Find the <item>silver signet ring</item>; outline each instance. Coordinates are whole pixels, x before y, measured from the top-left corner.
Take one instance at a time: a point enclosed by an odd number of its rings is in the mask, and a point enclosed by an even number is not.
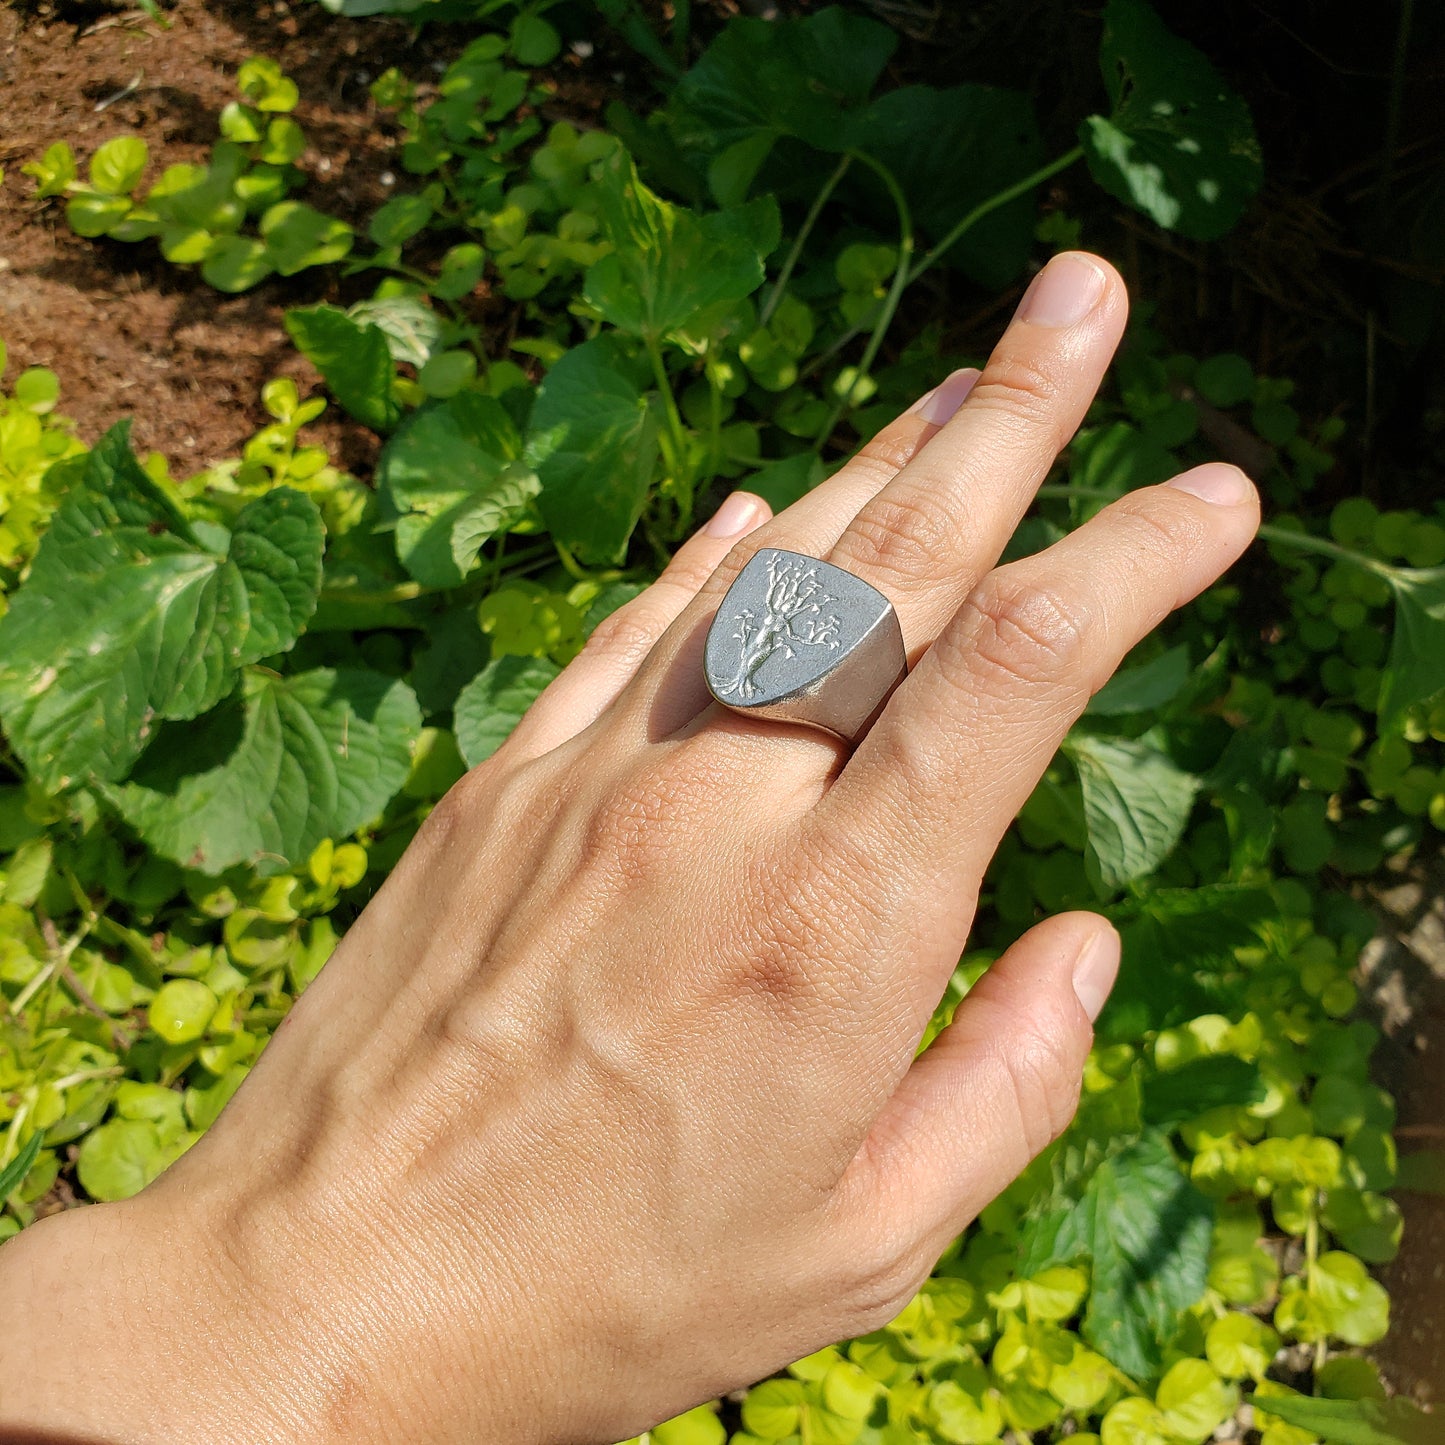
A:
[[[908,669],[902,631],[893,604],[880,591],[848,571],[808,555],[777,549],[762,549],[747,564],[728,589],[707,636],[704,665],[708,689],[719,702],[741,713],[821,727],[854,743],[860,740]]]

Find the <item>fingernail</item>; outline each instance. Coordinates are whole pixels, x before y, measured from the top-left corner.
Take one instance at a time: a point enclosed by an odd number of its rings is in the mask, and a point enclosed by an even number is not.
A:
[[[1238,468],[1222,463],[1208,463],[1190,470],[1172,479],[1166,484],[1216,505],[1232,506],[1245,502],[1253,491],[1252,484]]]
[[[1075,960],[1072,976],[1072,984],[1079,1002],[1092,1022],[1098,1018],[1116,979],[1120,960],[1120,939],[1116,931],[1110,926],[1093,933]]]
[[[907,414],[916,415],[924,422],[935,425],[942,425],[955,414],[978,380],[980,373],[977,368],[965,368],[952,373],[939,385],[917,400],[908,410]]]
[[[715,538],[735,537],[750,529],[751,525],[761,516],[762,506],[760,499],[746,492],[736,491],[727,497],[704,528],[704,535]]]
[[[1105,285],[1105,273],[1091,260],[1079,253],[1061,253],[1051,259],[1032,281],[1018,307],[1017,316],[1020,320],[1050,328],[1061,328],[1079,324],[1102,298]]]

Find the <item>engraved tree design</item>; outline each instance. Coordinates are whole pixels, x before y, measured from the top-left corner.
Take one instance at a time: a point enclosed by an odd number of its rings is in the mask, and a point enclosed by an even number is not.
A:
[[[756,675],[778,650],[791,660],[798,648],[819,646],[835,649],[841,645],[839,616],[826,611],[834,602],[819,579],[817,569],[775,552],[767,566],[766,610],[760,620],[751,609],[743,609],[735,618],[739,628],[732,636],[741,643],[741,658],[735,675],[717,691],[752,699],[760,690]]]

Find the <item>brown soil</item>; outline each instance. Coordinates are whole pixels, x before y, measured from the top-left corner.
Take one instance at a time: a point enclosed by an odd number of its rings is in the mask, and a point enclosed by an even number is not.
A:
[[[286,337],[281,321],[286,306],[329,298],[319,272],[274,280],[238,297],[221,296],[162,259],[155,245],[84,241],[70,233],[58,201],[36,203],[20,168],[57,139],[69,140],[83,162],[102,141],[123,131],[142,135],[150,145],[153,175],[170,162],[202,160],[216,137],[218,112],[233,98],[237,64],[258,51],[277,59],[302,90],[297,116],[312,143],[300,163],[311,177],[305,200],[350,222],[363,221],[387,195],[395,140],[377,121],[365,88],[389,64],[431,81],[437,57],[451,49],[440,31],[418,40],[399,22],[339,20],[312,4],[181,0],[165,30],[138,12],[118,13],[96,5],[67,7],[90,17],[61,20],[48,7],[0,9],[0,161],[8,175],[0,200],[0,335],[9,347],[12,368],[43,364],[60,373],[65,409],[89,441],[121,417],[134,417],[137,449],[162,451],[181,473],[231,456],[266,418],[257,400],[262,383],[276,374],[317,381]],[[374,442],[332,410],[314,436],[347,465],[365,465]]]
[[[1394,1094],[1398,1109],[1397,1140],[1401,1159],[1428,1152],[1442,1163],[1436,1179],[1445,1174],[1445,957],[1445,855],[1420,857],[1392,868],[1367,891],[1367,899],[1381,917],[1382,932],[1363,953],[1361,967],[1367,1005],[1386,1034],[1374,1065],[1379,1082]],[[1402,1189],[1395,1194],[1405,1219],[1401,1254],[1380,1272],[1391,1295],[1392,1330],[1374,1352],[1391,1386],[1422,1401],[1445,1401],[1445,1194]]]

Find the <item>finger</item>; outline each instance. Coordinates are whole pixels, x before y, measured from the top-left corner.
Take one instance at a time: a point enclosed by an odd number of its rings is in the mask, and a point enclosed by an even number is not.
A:
[[[578,657],[542,692],[508,740],[508,754],[519,758],[539,756],[580,733],[609,707],[671,623],[704,584],[737,541],[759,528],[773,515],[763,498],[740,490],[727,497],[709,522],[680,548],[654,584],[599,622]]]
[[[882,1227],[911,1243],[925,1270],[957,1233],[1067,1127],[1076,1110],[1083,1068],[1092,1040],[1092,1026],[1118,973],[1120,937],[1104,919],[1089,913],[1070,913],[1046,920],[1014,943],[963,999],[950,1025],[910,1067],[876,1121],[842,1183],[838,1204],[867,1230]]]
[[[688,647],[696,647],[699,624],[712,614],[739,572],[760,546],[767,545],[825,555],[863,505],[880,491],[930,442],[962,405],[981,374],[975,367],[955,371],[870,440],[846,466],[748,537],[746,544],[733,550],[682,613],[672,635],[657,648],[642,670],[644,700],[639,700],[639,711],[651,709],[651,699],[664,678],[679,692],[669,710],[677,715],[679,726],[706,705],[707,695],[699,667],[684,687],[677,684],[677,659]]]
[[[900,687],[809,820],[821,848],[829,837],[846,837],[875,857],[885,877],[918,879],[962,906],[976,894],[984,868],[1005,828],[1028,797],[1072,722],[1125,656],[1163,617],[1207,587],[1244,551],[1258,524],[1257,496],[1244,473],[1224,464],[1209,464],[1183,474],[1168,484],[1130,493],[1044,552],[993,571],[971,594],[908,679]],[[938,967],[947,967],[964,942],[957,928],[941,939]],[[939,978],[915,979],[927,1008],[939,994]]]
[[[995,564],[1042,481],[1083,419],[1122,335],[1127,313],[1126,287],[1112,267],[1097,257],[1073,252],[1055,256],[1032,282],[965,405],[894,479],[861,507],[832,550],[829,560],[877,586],[896,606],[911,658],[930,644],[977,581]]]

